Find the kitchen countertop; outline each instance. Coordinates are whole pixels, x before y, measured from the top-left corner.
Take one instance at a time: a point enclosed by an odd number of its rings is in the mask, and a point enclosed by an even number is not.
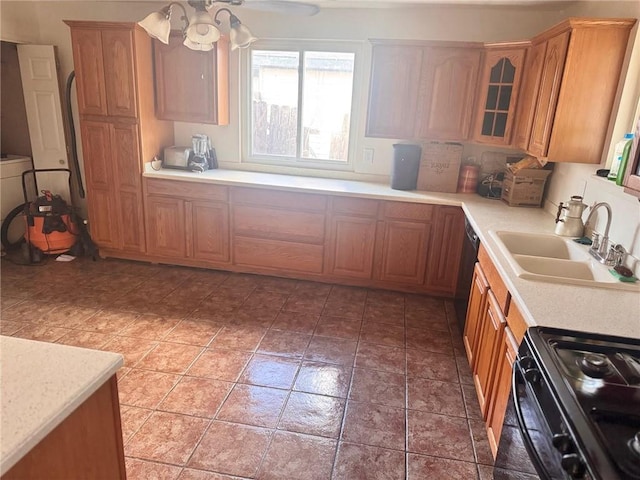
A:
[[[3,336],[0,336],[0,366],[1,413],[0,428],[0,475],[4,474],[44,438],[113,375],[123,364],[123,357],[119,354]]]
[[[458,206],[462,207],[506,284],[529,326],[537,325],[585,331],[640,339],[640,292],[529,280],[518,277],[509,265],[507,259],[489,232],[503,230],[553,234],[555,226],[554,217],[540,208],[525,208],[511,207],[501,201],[483,198],[475,194],[463,194],[394,190],[384,184],[322,178],[295,176],[220,169],[199,173],[167,169],[153,170],[148,163],[143,176],[150,178],[168,179],[193,182],[272,188],[283,190],[351,196],[390,200]],[[617,216],[613,211],[613,223]]]

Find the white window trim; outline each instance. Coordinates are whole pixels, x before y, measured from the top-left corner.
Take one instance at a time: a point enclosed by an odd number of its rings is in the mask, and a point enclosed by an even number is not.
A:
[[[254,164],[331,171],[354,171],[355,161],[360,139],[356,138],[359,131],[360,114],[365,95],[364,62],[364,52],[365,42],[359,41],[337,41],[298,39],[271,39],[256,41],[251,47],[256,50],[271,49],[302,52],[303,51],[342,52],[355,54],[354,65],[352,99],[350,122],[348,154],[347,161],[307,159],[303,158],[262,156],[251,156],[251,105],[250,98],[251,94],[250,75],[251,49],[241,50],[240,73],[240,107],[241,163],[246,164]]]

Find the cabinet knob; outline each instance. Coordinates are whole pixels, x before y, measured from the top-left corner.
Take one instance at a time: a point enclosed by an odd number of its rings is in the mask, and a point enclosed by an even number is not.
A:
[[[530,368],[524,370],[524,376],[526,380],[533,384],[536,384],[540,382],[540,371],[536,368]]]
[[[567,454],[571,452],[573,448],[573,443],[571,438],[569,434],[565,433],[560,433],[558,434],[554,434],[552,438],[552,443],[555,448],[563,454]]]
[[[571,478],[583,478],[585,471],[585,467],[580,457],[574,453],[562,455],[561,464],[562,468],[568,473]]]

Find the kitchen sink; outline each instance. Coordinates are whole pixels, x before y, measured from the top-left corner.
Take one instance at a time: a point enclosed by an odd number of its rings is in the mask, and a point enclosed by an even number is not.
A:
[[[601,264],[592,257],[588,252],[589,247],[578,244],[571,239],[548,234],[542,234],[506,231],[490,231],[489,234],[496,240],[499,247],[506,257],[511,267],[520,278],[557,283],[561,283],[636,291],[640,291],[640,282],[633,283],[621,282],[607,271],[612,267]]]

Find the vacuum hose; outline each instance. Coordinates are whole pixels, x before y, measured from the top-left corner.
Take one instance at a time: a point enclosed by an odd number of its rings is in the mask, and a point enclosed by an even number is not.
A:
[[[65,95],[66,93],[66,111],[70,127],[71,153],[73,166],[76,173],[78,185],[78,193],[81,198],[85,198],[85,192],[82,181],[77,149],[75,129],[71,101],[71,89],[72,83],[75,78],[75,71],[72,71],[67,78]]]

